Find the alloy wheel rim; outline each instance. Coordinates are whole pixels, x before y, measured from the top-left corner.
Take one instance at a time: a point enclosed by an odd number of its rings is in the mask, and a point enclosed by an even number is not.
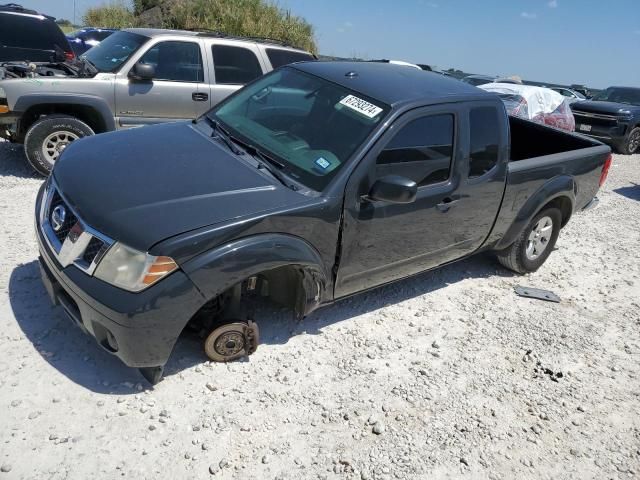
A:
[[[640,131],[633,133],[629,141],[629,153],[633,153],[637,150],[640,145]]]
[[[43,155],[48,162],[53,163],[59,158],[61,153],[65,150],[68,145],[79,138],[79,136],[71,132],[65,131],[57,131],[46,137],[43,143],[42,150]]]
[[[549,216],[545,216],[540,218],[531,231],[528,237],[525,252],[526,257],[530,260],[536,260],[544,253],[548,246],[553,232],[553,221]]]

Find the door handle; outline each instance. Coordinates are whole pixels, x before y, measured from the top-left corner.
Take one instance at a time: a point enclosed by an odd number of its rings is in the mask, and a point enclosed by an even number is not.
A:
[[[442,212],[446,212],[460,200],[455,200],[449,197],[445,197],[441,202],[436,205],[437,209]]]
[[[193,93],[192,94],[192,99],[195,101],[204,101],[208,100],[208,94],[206,93],[199,92],[195,92]]]

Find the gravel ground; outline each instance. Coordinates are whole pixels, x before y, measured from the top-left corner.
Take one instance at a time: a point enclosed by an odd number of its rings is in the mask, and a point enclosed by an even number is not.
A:
[[[251,360],[224,365],[205,362],[198,340],[187,336],[180,341],[169,364],[166,380],[149,390],[138,374],[101,350],[66,319],[59,308],[51,307],[39,279],[36,246],[32,232],[34,196],[42,180],[29,173],[20,148],[0,143],[0,289],[0,478],[76,479],[125,477],[130,478],[314,479],[471,478],[509,479],[540,478],[634,478],[640,475],[640,156],[616,157],[598,209],[575,216],[561,234],[556,250],[540,271],[527,277],[513,276],[488,256],[481,256],[356,297],[320,311],[299,324],[277,311],[261,327],[263,343]],[[557,304],[516,297],[512,288],[519,284],[554,290],[563,300]]]

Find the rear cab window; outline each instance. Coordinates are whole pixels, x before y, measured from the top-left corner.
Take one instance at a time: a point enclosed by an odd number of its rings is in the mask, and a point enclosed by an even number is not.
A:
[[[469,112],[470,130],[470,149],[468,179],[477,178],[492,170],[498,161],[500,145],[500,119],[497,108],[490,106],[473,107]]]
[[[312,61],[316,59],[309,53],[288,50],[273,48],[266,48],[265,50],[270,63],[271,63],[273,69],[292,63],[304,61]]]

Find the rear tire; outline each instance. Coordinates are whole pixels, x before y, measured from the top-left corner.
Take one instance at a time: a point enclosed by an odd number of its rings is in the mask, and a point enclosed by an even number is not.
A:
[[[523,274],[536,271],[547,259],[556,243],[561,226],[562,214],[560,210],[552,207],[538,213],[511,246],[504,250],[497,252],[498,261],[505,267],[515,272]]]
[[[24,145],[26,156],[29,163],[38,173],[47,177],[51,172],[55,163],[59,156],[70,143],[82,137],[93,135],[94,131],[85,123],[71,116],[54,114],[47,116],[35,122],[28,130],[25,138]]]
[[[629,134],[623,145],[619,149],[620,154],[630,155],[640,152],[640,127],[635,127]]]

